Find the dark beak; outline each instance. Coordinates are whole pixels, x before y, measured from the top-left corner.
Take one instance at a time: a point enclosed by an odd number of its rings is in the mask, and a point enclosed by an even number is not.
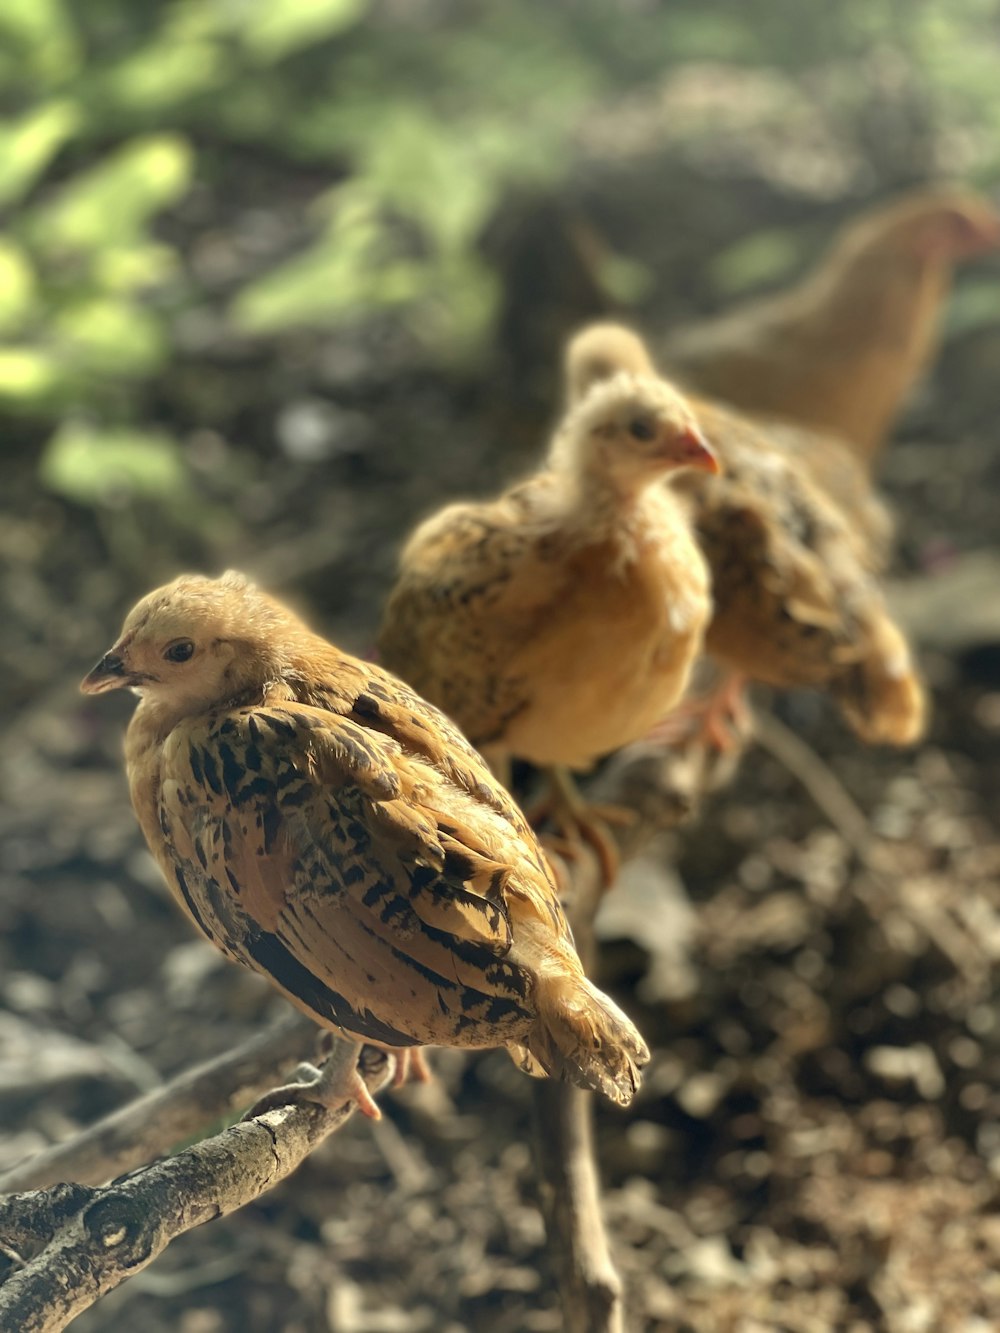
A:
[[[86,694],[95,694],[128,686],[133,680],[126,672],[124,658],[119,654],[110,650],[98,663],[80,684],[80,691]]]

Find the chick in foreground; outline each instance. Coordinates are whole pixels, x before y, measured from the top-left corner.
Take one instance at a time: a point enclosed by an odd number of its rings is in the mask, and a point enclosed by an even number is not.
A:
[[[794,286],[678,332],[663,348],[663,361],[684,385],[742,409],[842,435],[868,463],[875,457],[910,392],[936,353],[942,307],[950,294],[955,264],[1000,247],[1000,213],[990,201],[966,189],[942,187],[917,189],[850,222],[841,230],[815,269]]]
[[[685,470],[716,471],[717,463],[684,399],[659,378],[622,373],[595,387],[564,419],[540,472],[491,501],[452,504],[420,525],[402,551],[398,580],[387,604],[379,641],[380,657],[449,715],[500,772],[513,756],[550,769],[584,768],[599,757],[641,736],[667,713],[682,696],[710,614],[709,573],[690,529],[689,516],[668,479]]]
[[[829,436],[756,422],[706,400],[690,399],[700,425],[723,465],[721,476],[687,475],[678,483],[694,505],[695,529],[710,566],[714,612],[705,637],[707,651],[731,673],[703,710],[708,737],[724,745],[726,720],[741,720],[741,685],[748,679],[781,688],[810,687],[831,693],[855,732],[866,742],[906,745],[920,738],[926,722],[926,697],[904,637],[887,610],[876,577],[885,560],[890,522],[861,465],[842,442]],[[608,375],[654,373],[649,350],[633,331],[617,324],[590,325],[572,340],[567,351],[566,371],[569,399],[586,398]]]
[[[519,809],[453,724],[391,674],[339,651],[240,575],[231,572],[216,580],[189,574],[147,595],[129,614],[117,642],[81,684],[88,695],[129,687],[141,697],[126,738],[126,763],[132,801],[147,842],[180,906],[225,956],[262,974],[316,1022],[352,1043],[300,1095],[333,1107],[353,1098],[368,1115],[379,1115],[355,1067],[362,1042],[393,1049],[432,1043],[472,1048],[504,1046],[527,1072],[569,1079],[624,1105],[632,1099],[649,1052],[632,1023],[583,974],[545,857]]]

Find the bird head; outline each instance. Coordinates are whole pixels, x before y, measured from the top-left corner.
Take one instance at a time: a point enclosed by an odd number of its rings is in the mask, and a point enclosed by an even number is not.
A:
[[[713,473],[721,471],[718,458],[704,436],[687,401],[670,384],[656,378],[622,371],[593,386],[569,415],[554,442],[551,464],[584,474],[604,476],[624,491],[641,489],[673,470],[690,467]]]
[[[655,376],[656,372],[648,349],[638,334],[624,325],[610,322],[587,325],[571,339],[567,346],[564,357],[564,373],[568,402],[572,404],[580,401],[591,387],[612,377],[622,370],[641,376]]]
[[[883,255],[907,256],[921,264],[934,263],[946,266],[1000,248],[1000,212],[991,201],[971,191],[958,188],[940,187],[914,191],[880,209],[874,211],[844,230],[841,243],[846,255],[852,252],[861,259],[868,255],[875,259]]]
[[[145,596],[129,613],[117,641],[83,680],[80,689],[90,695],[125,687],[187,713],[206,709],[281,677],[285,664],[280,658],[281,628],[287,630],[298,622],[241,575],[231,571],[216,579],[187,574]]]

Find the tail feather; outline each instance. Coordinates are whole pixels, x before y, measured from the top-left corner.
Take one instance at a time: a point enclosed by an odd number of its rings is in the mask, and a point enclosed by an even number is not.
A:
[[[640,1069],[649,1062],[650,1052],[631,1020],[605,995],[585,978],[566,975],[547,979],[538,998],[538,1018],[525,1043],[525,1048],[512,1048],[511,1055],[524,1071],[536,1075],[544,1073],[601,1093],[620,1106],[628,1106],[641,1083]]]
[[[868,743],[905,746],[916,742],[923,736],[927,725],[928,702],[925,687],[912,662],[908,645],[902,633],[886,614],[872,625],[870,645],[864,659],[856,663],[833,683],[831,690],[848,722],[859,737]]]

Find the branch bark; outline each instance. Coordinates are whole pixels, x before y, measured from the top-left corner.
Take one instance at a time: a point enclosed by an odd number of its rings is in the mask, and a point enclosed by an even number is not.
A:
[[[170,1082],[107,1116],[65,1143],[56,1144],[0,1175],[0,1193],[42,1189],[63,1180],[95,1186],[149,1161],[250,1104],[258,1093],[279,1083],[286,1072],[311,1054],[320,1033],[315,1024],[303,1015],[294,1012],[232,1051],[185,1071]]]
[[[624,1333],[624,1298],[622,1280],[615,1266],[604,1224],[593,1134],[593,1095],[572,1085],[546,1080],[533,1082],[534,1148],[547,1234],[556,1267],[567,1333]],[[587,792],[599,804],[620,805],[636,814],[633,823],[607,830],[616,840],[623,860],[637,855],[658,832],[673,825],[688,812],[678,801],[672,757],[660,746],[639,744],[622,751],[598,776]],[[590,974],[595,956],[593,922],[604,888],[601,865],[590,849],[582,846],[569,878],[565,906],[584,967]]]
[[[237,1124],[165,1160],[156,1162],[99,1189],[80,1185],[57,1185],[51,1190],[12,1195],[0,1200],[0,1236],[43,1247],[0,1285],[0,1328],[26,1333],[56,1333],[106,1293],[148,1265],[177,1236],[201,1224],[240,1209],[289,1175],[324,1138],[343,1127],[356,1108],[353,1103],[334,1111],[306,1103],[275,1108]],[[365,1047],[360,1071],[372,1095],[387,1083],[394,1063],[385,1053]]]

